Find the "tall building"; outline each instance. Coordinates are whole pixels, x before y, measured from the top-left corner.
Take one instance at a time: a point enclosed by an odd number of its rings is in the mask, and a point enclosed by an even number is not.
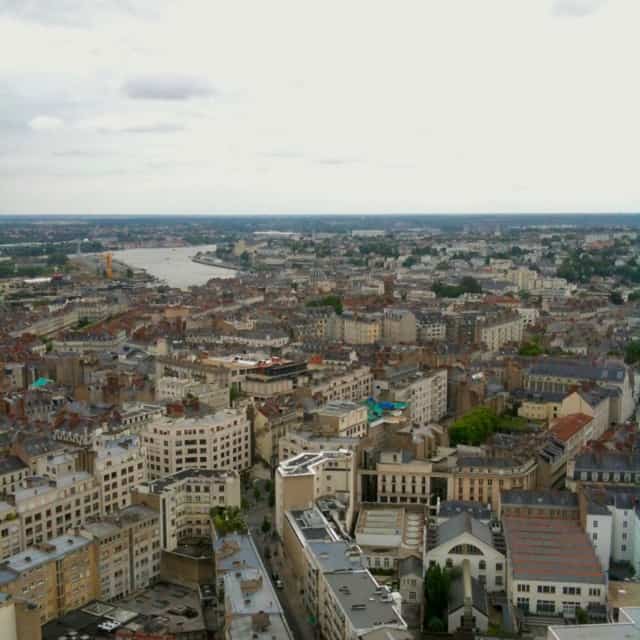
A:
[[[98,596],[99,586],[96,547],[93,543],[84,537],[66,535],[50,539],[47,543],[28,548],[24,551],[9,558],[0,565],[0,590],[16,598],[28,600],[37,606],[40,612],[40,620],[43,624],[85,604]]]
[[[94,541],[96,546],[99,575],[99,592],[97,598],[111,600],[124,597],[138,590],[146,588],[160,573],[160,530],[158,513],[152,509],[141,505],[131,505],[101,520],[87,524],[80,532],[82,536]]]
[[[132,500],[135,505],[142,505],[152,508],[159,514],[160,526],[160,545],[163,550],[174,551],[183,537],[210,537],[210,513],[212,508],[221,507],[241,507],[241,486],[239,474],[232,470],[186,469],[172,475],[156,480],[144,482],[133,489]]]
[[[229,469],[241,471],[250,467],[252,459],[251,446],[251,425],[244,410],[225,409],[211,415],[175,418],[165,417],[154,421],[146,426],[142,434],[147,457],[148,478],[155,479],[187,469]]]

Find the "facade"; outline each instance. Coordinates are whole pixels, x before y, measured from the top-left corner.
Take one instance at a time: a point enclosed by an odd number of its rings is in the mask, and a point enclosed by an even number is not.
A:
[[[160,566],[160,530],[158,513],[152,509],[139,505],[132,505],[102,520],[87,524],[81,531],[82,536],[94,541],[96,548],[99,578],[99,592],[97,597],[104,600],[112,600],[124,597],[141,589],[147,588],[159,574]]]
[[[469,513],[464,512],[447,520],[435,529],[429,532],[424,557],[424,565],[426,569],[436,564],[444,568],[461,567],[466,560],[469,564],[471,576],[480,582],[488,592],[501,591],[506,587],[506,558],[504,552],[497,548],[497,542],[490,527],[475,519]]]
[[[160,528],[160,545],[163,550],[174,551],[184,537],[209,537],[211,533],[210,513],[212,508],[223,507],[241,507],[240,478],[237,472],[231,470],[187,469],[161,479],[145,482],[135,488],[132,494],[132,500],[135,505],[143,505],[155,510],[159,514]]]
[[[39,609],[41,625],[85,604],[96,598],[98,594],[98,568],[95,544],[83,537],[75,536],[63,536],[50,539],[46,544],[28,548],[24,551],[9,558],[0,565],[0,591],[7,593],[15,599],[27,599]]]
[[[497,458],[470,456],[458,456],[457,465],[453,472],[454,492],[453,498],[458,500],[478,501],[486,504],[490,504],[492,509],[497,509],[500,499],[500,492],[504,490],[517,489],[526,490],[536,488],[536,481],[537,463],[535,458],[520,460],[505,458]]]
[[[515,314],[507,314],[494,318],[490,318],[479,320],[476,325],[476,338],[477,342],[484,344],[489,352],[492,353],[499,351],[506,343],[521,343],[523,335],[523,326],[519,315]]]
[[[200,403],[214,409],[226,409],[229,405],[229,390],[225,387],[220,386],[210,383],[205,383],[199,382],[185,378],[162,376],[156,382],[156,386],[155,393],[157,401],[178,402],[190,396],[196,397]]]
[[[6,502],[0,502],[0,560],[3,560],[15,554],[19,553],[21,549],[21,524],[19,520],[14,506]]]
[[[409,411],[412,422],[417,425],[424,425],[441,420],[447,414],[447,371],[442,369],[426,372],[416,371],[401,377],[394,377],[390,380],[374,380],[374,386],[381,399],[397,402],[409,402]]]
[[[347,401],[330,401],[314,412],[314,433],[318,435],[359,438],[366,436],[368,427],[367,408],[363,405]]]
[[[341,371],[336,373],[332,372],[325,376],[321,380],[314,379],[311,383],[309,393],[312,397],[320,396],[326,402],[339,400],[343,401],[360,402],[364,400],[370,396],[372,391],[373,376],[369,367],[356,367]]]
[[[146,479],[146,457],[138,436],[128,436],[111,440],[103,439],[96,444],[89,455],[89,466],[100,487],[100,510],[102,514],[110,514],[126,507],[130,504],[130,492],[132,488]]]
[[[415,315],[410,311],[406,309],[387,308],[384,312],[383,321],[383,338],[386,343],[391,344],[415,344],[417,339],[417,324]]]
[[[173,474],[184,469],[229,469],[241,471],[251,466],[251,425],[244,411],[227,409],[214,414],[195,418],[174,418],[164,417],[147,425],[142,434],[143,443],[147,457],[147,466],[149,478],[154,479]]]
[[[574,360],[544,359],[533,364],[523,372],[523,385],[529,392],[544,392],[548,391],[568,393],[576,388],[581,387],[586,383],[593,384],[616,391],[616,395],[610,400],[610,421],[620,423],[626,421],[633,413],[635,405],[632,375],[625,365],[618,363],[594,363],[586,360]]]
[[[30,473],[29,467],[17,456],[7,456],[0,459],[0,494],[9,494],[15,492]]]
[[[327,451],[318,453],[304,453],[279,463],[275,478],[275,529],[282,536],[285,512],[294,509],[308,509],[320,498],[330,496],[339,500],[344,506],[344,520],[347,531],[350,527],[353,515],[355,478],[355,459],[353,453],[346,451]]]
[[[83,526],[88,519],[100,516],[100,492],[99,485],[91,475],[86,472],[77,472],[69,471],[53,477],[32,477],[24,488],[18,490],[8,498],[20,520],[21,526],[21,549],[43,543],[53,538],[64,535],[68,530]]]
[[[590,542],[578,523],[574,521],[536,518],[507,517],[502,520],[507,548],[507,561],[509,572],[507,591],[511,603],[526,613],[549,616],[559,616],[565,613],[574,615],[577,608],[587,610],[593,606],[600,607],[606,603],[607,593],[606,576]]]

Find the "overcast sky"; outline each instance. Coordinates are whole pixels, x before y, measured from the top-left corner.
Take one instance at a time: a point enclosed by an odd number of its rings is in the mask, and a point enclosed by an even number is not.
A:
[[[212,213],[525,212],[640,211],[640,0],[223,0],[0,0],[0,213]]]

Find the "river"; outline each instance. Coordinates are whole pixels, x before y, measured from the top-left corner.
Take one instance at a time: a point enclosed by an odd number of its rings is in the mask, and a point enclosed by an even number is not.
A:
[[[204,245],[206,246],[167,248],[148,248],[121,250],[113,252],[113,258],[132,267],[145,269],[149,274],[167,282],[168,286],[185,289],[193,285],[202,285],[212,278],[233,278],[237,272],[227,269],[195,263],[191,259],[198,251],[215,251],[215,245]]]

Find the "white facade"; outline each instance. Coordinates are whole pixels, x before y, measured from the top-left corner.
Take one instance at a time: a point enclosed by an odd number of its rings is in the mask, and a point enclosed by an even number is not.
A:
[[[148,474],[151,479],[175,473],[184,469],[230,469],[241,471],[251,466],[251,426],[244,411],[225,409],[212,414],[194,418],[175,418],[165,417],[154,421],[146,426],[142,434],[144,446],[146,450]]]

